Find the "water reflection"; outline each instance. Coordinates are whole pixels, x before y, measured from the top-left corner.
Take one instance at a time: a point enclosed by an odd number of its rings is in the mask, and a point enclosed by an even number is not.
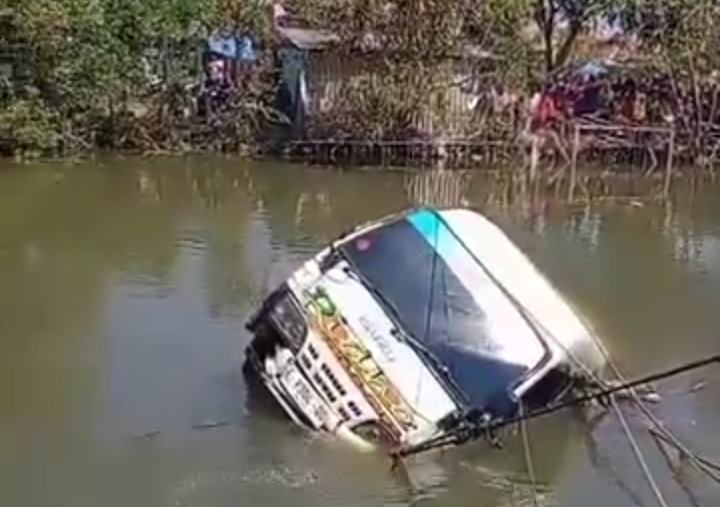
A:
[[[242,321],[270,287],[279,282],[304,258],[346,227],[410,205],[476,205],[501,223],[553,279],[589,313],[622,364],[633,371],[646,371],[717,349],[720,320],[714,304],[720,292],[716,271],[720,225],[717,192],[695,189],[692,206],[681,199],[668,205],[562,206],[545,194],[521,192],[515,183],[473,173],[442,171],[403,173],[349,173],[208,159],[111,161],[80,167],[49,166],[0,172],[0,412],[0,499],[9,505],[235,505],[239,498],[275,505],[288,500],[298,505],[456,504],[517,505],[527,501],[529,489],[518,438],[508,438],[506,451],[490,451],[482,444],[419,463],[411,472],[414,486],[410,490],[391,478],[386,461],[376,456],[359,458],[329,441],[306,438],[247,399],[238,369],[247,338]],[[583,430],[565,416],[535,423],[531,428],[539,478],[547,503],[605,505],[609,497],[619,506],[630,505],[627,496],[587,459]],[[659,411],[680,434],[718,457],[720,453],[713,429],[719,422],[718,390],[713,384],[693,397],[670,395]],[[592,436],[634,479],[616,423],[608,421]],[[676,379],[667,389],[682,388],[694,379]]]
[[[464,171],[451,171],[440,169],[420,171],[406,175],[404,184],[409,200],[419,206],[454,207],[467,206],[469,202],[466,195],[470,174]]]

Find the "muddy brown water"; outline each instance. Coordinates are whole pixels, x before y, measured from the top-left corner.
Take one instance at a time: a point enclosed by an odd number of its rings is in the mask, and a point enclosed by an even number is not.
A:
[[[280,281],[293,267],[344,227],[433,197],[440,204],[472,205],[492,215],[593,321],[620,365],[638,375],[720,349],[720,189],[707,185],[678,196],[669,205],[631,203],[586,207],[504,201],[497,185],[481,174],[390,173],[377,171],[347,173],[218,159],[124,160],[79,165],[61,164],[3,168],[0,172],[0,504],[17,507],[281,506],[474,505],[478,507],[532,505],[521,444],[510,437],[504,451],[491,450],[481,444],[451,452],[437,460],[421,460],[411,468],[413,488],[389,474],[387,461],[376,456],[359,456],[330,441],[303,435],[249,396],[238,371],[247,337],[243,321],[269,286]],[[616,419],[608,416],[591,431],[563,414],[530,425],[541,505],[596,507],[655,505]],[[720,370],[708,370],[660,384],[665,401],[652,409],[689,445],[719,460]],[[636,433],[670,506],[693,505],[675,483],[647,435]],[[688,479],[700,502],[717,506],[720,488],[689,472]],[[688,394],[689,386],[706,379],[706,388]],[[629,410],[630,425],[637,430],[642,422]]]

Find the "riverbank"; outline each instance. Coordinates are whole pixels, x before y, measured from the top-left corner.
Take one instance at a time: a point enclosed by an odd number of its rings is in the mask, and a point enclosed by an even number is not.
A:
[[[21,158],[73,155],[108,150],[120,153],[214,152],[282,155],[305,162],[342,165],[522,166],[531,176],[543,171],[557,176],[585,162],[635,167],[638,172],[671,171],[673,163],[712,172],[718,163],[719,90],[715,62],[689,33],[717,33],[711,21],[698,25],[688,19],[713,19],[713,3],[704,0],[691,7],[674,6],[673,17],[659,22],[651,7],[633,4],[633,17],[594,6],[564,12],[562,8],[538,18],[498,1],[481,6],[431,1],[399,11],[391,5],[330,7],[318,2],[289,3],[283,9],[263,4],[233,8],[214,0],[198,0],[182,7],[169,0],[162,0],[155,10],[138,4],[119,11],[111,1],[76,8],[63,0],[55,3],[50,17],[39,0],[30,0],[15,12],[0,11],[0,23],[7,36],[0,41],[0,154]],[[245,30],[222,34],[208,27],[226,25],[229,18]],[[618,18],[611,33],[598,27],[598,19]],[[417,37],[433,33],[441,26],[443,37]],[[561,27],[560,19],[570,20],[572,31]],[[528,0],[527,8],[544,6]]]
[[[417,205],[464,206],[473,198],[507,209],[544,209],[550,206],[587,206],[639,208],[661,206],[692,207],[697,200],[697,196],[707,194],[708,190],[714,188],[714,180],[699,170],[685,171],[673,178],[668,192],[665,187],[665,174],[659,173],[649,176],[639,174],[631,168],[620,171],[609,170],[601,165],[584,165],[578,168],[576,186],[571,190],[569,177],[550,179],[551,174],[541,173],[533,183],[521,168],[480,166],[463,169],[452,169],[433,167],[365,167],[311,166],[274,159],[249,158],[219,154],[170,154],[131,156],[107,154],[99,156],[18,163],[0,160],[0,173],[9,172],[17,173],[39,167],[44,168],[48,184],[61,184],[76,171],[83,172],[94,170],[102,172],[131,170],[133,174],[139,174],[138,185],[153,195],[162,185],[162,174],[157,171],[158,167],[182,174],[188,179],[188,186],[205,189],[223,168],[236,167],[241,175],[247,167],[257,165],[267,168],[269,175],[261,180],[281,185],[285,174],[296,174],[301,170],[321,192],[333,193],[336,182],[345,178],[360,183],[376,174],[399,180],[406,189],[406,198],[411,198]],[[221,185],[228,185],[232,182],[224,181]]]

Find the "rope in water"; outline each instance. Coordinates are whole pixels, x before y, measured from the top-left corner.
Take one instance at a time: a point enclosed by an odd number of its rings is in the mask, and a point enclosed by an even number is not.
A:
[[[646,481],[658,503],[662,507],[668,507],[668,504],[653,475],[642,451],[631,429],[625,416],[617,403],[617,400],[613,397],[611,401],[614,413],[621,425],[624,434],[630,446],[636,461]]]
[[[689,459],[694,466],[714,481],[720,483],[720,466],[707,458],[691,450],[656,417],[634,390],[630,390],[629,394],[634,404],[641,412],[646,419],[650,422],[651,426],[648,430],[652,435],[660,437],[667,444],[675,448],[683,456]],[[616,377],[622,382],[627,382],[627,378],[613,360],[603,343],[596,336],[592,336],[594,340]],[[707,364],[720,363],[720,356],[710,356]]]
[[[674,463],[666,448],[660,440],[653,435],[651,435],[658,450],[663,457],[675,480],[675,482],[682,490],[686,495],[688,500],[692,507],[703,507],[703,505],[697,497],[696,493],[688,482],[688,477],[684,474],[684,470],[681,468],[682,460],[678,464]]]
[[[654,477],[651,471],[643,453],[615,397],[612,394],[608,396],[611,408],[621,427],[623,433],[630,446],[634,458],[640,469],[644,479],[660,507],[668,507],[667,502]],[[591,336],[595,344],[610,368],[615,372],[617,378],[621,380],[621,384],[628,384],[628,380],[616,373],[620,370],[613,361],[612,358],[600,339],[593,333]],[[598,385],[608,385],[598,375],[584,364],[573,352],[566,347],[563,347],[574,362]],[[631,388],[629,391],[636,401],[640,401],[635,391]],[[548,333],[558,345],[562,345],[552,333]],[[593,329],[586,322],[585,324],[588,329]],[[542,325],[539,321],[537,324]]]
[[[666,443],[675,447],[680,454],[686,457],[700,470],[713,480],[720,483],[720,475],[715,471],[720,472],[720,465],[692,451],[680,441],[678,437],[668,430],[660,420],[651,412],[635,390],[629,389],[630,398],[656,430],[665,437]],[[601,386],[606,385],[596,374],[552,333],[544,325],[531,315],[527,315],[535,325],[539,326],[568,356],[574,363],[584,370],[588,377]],[[592,338],[595,344],[615,376],[622,383],[628,384],[628,379],[622,372],[599,337],[593,333]],[[506,294],[520,311],[527,314],[526,310],[522,305],[512,294],[505,290]],[[701,367],[713,363],[720,363],[720,356],[709,357],[707,362],[700,361],[697,367]],[[585,322],[587,329],[593,329]],[[672,369],[669,373],[679,369]],[[485,270],[490,275],[489,270]],[[499,285],[499,280],[495,280]]]
[[[657,433],[686,457],[699,469],[718,482],[720,478],[712,470],[720,470],[720,466],[690,450],[653,415],[633,388],[715,363],[720,363],[720,356],[713,356],[637,380],[629,381],[615,363],[601,340],[593,333],[592,338],[620,385],[610,387],[551,332],[529,312],[477,257],[473,255],[475,260],[488,277],[494,282],[529,324],[533,324],[563,350],[572,361],[584,371],[588,378],[602,389],[598,392],[538,410],[529,414],[522,410],[517,417],[509,421],[485,421],[469,425],[461,423],[459,428],[440,437],[408,449],[401,449],[391,454],[395,459],[412,454],[448,445],[456,445],[478,438],[484,434],[492,438],[491,432],[515,422],[524,425],[530,419],[554,412],[570,406],[576,406],[585,402],[604,398],[609,400],[616,417],[619,421],[645,479],[661,507],[668,506],[653,476],[631,429],[614,396],[617,392],[624,391],[629,393],[631,399],[652,425]],[[528,469],[528,473],[534,475],[527,437],[527,431],[523,431]],[[464,247],[462,239],[456,237]],[[593,328],[585,323],[588,330]]]
[[[629,397],[652,425],[648,430],[653,435],[661,436],[666,443],[676,448],[679,453],[687,458],[699,470],[703,472],[714,481],[720,482],[720,478],[712,469],[720,471],[720,466],[692,451],[686,446],[671,432],[664,425],[649,409],[634,389],[628,389]],[[646,481],[658,503],[662,507],[667,507],[667,503],[648,466],[645,458],[615,398],[611,397],[610,401],[614,414],[620,423],[624,434],[630,445],[634,456]],[[629,382],[611,356],[601,340],[593,333],[592,338],[616,378],[626,386]],[[715,363],[720,363],[720,356],[712,356],[703,360],[692,363],[667,371],[668,377],[687,371]],[[566,352],[577,365],[581,367],[590,378],[600,385],[607,385],[602,380],[569,350],[565,348]],[[548,333],[558,345],[563,346],[552,334]],[[593,329],[589,325],[587,329]]]
[[[608,476],[619,489],[623,491],[633,503],[639,507],[645,507],[645,503],[635,490],[626,482],[622,476],[614,466],[614,462],[606,455],[601,453],[597,446],[595,441],[588,434],[584,440],[585,445],[588,451],[588,455],[590,462],[596,469],[601,470]]]
[[[530,420],[593,401],[609,397],[620,392],[627,391],[639,386],[644,385],[712,364],[716,363],[720,364],[720,354],[690,363],[668,370],[613,386],[594,392],[550,405],[526,414],[522,417],[518,415],[508,419],[494,420],[487,422],[474,423],[468,426],[461,426],[445,434],[414,446],[397,449],[392,455],[396,457],[403,457],[450,445],[456,445],[485,436],[489,433],[517,423],[521,420]]]
[[[539,507],[537,481],[534,466],[534,462],[530,445],[529,430],[527,426],[527,420],[521,418],[518,423],[522,437],[525,463],[528,475],[530,480],[532,499],[534,507]],[[521,415],[525,413],[525,404],[521,402],[519,410]]]
[[[583,369],[585,373],[596,385],[606,387],[598,392],[583,396],[527,414],[523,412],[511,421],[497,421],[484,427],[462,428],[458,434],[445,435],[439,439],[422,444],[413,449],[402,450],[394,455],[395,458],[447,445],[455,445],[471,440],[512,423],[524,421],[560,410],[570,406],[576,406],[588,401],[610,398],[615,415],[620,420],[624,435],[628,440],[645,479],[661,507],[667,507],[667,503],[651,473],[640,448],[613,396],[620,391],[628,392],[634,404],[638,406],[659,434],[663,435],[674,447],[714,480],[719,480],[711,469],[720,467],[712,462],[692,452],[653,415],[640,398],[633,388],[715,363],[720,363],[720,356],[713,356],[639,379],[629,382],[614,362],[601,341],[593,334],[593,340],[617,379],[622,382],[618,385],[608,388],[606,383],[558,339],[541,323],[531,315],[526,310],[506,289],[506,294],[514,305],[530,321],[537,326],[561,348],[576,365]]]
[[[680,454],[688,458],[695,466],[716,482],[720,482],[717,474],[711,469],[720,470],[720,466],[690,450],[671,432],[664,425],[649,409],[634,389],[628,389],[629,397],[653,426],[648,431],[659,436],[668,444],[676,448]],[[629,443],[635,459],[642,472],[644,478],[658,503],[662,507],[667,507],[667,502],[650,470],[646,460],[628,423],[615,398],[611,397],[610,402],[614,413],[620,424],[625,437]],[[628,384],[628,380],[614,361],[600,339],[593,334],[592,338],[612,371],[621,384]],[[565,350],[576,364],[583,368],[588,376],[600,385],[606,384],[569,350]],[[720,362],[720,355],[686,365],[691,367],[686,371],[714,363]],[[681,373],[685,368],[681,367],[668,371],[669,376]]]

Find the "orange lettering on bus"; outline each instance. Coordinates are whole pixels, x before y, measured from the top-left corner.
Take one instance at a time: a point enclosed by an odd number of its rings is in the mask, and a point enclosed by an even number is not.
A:
[[[407,406],[395,387],[390,383],[365,346],[354,337],[350,337],[350,332],[346,325],[342,322],[335,311],[330,314],[312,301],[308,306],[312,317],[322,336],[346,369],[355,383],[367,396],[369,402],[387,423],[384,413],[388,413],[403,427],[407,429],[416,427],[412,411]]]

